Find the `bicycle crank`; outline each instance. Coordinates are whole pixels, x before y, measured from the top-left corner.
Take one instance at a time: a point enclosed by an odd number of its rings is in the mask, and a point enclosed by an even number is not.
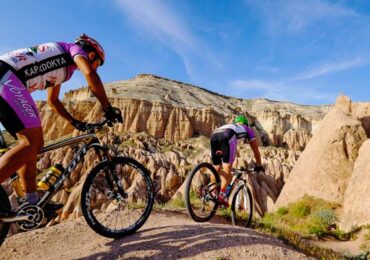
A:
[[[39,227],[43,224],[44,216],[45,218],[44,212],[39,206],[35,205],[27,205],[23,207],[22,207],[18,213],[17,215],[19,216],[24,215],[30,215],[29,219],[24,221],[17,221],[16,223],[19,228],[24,231],[27,231],[35,229]]]

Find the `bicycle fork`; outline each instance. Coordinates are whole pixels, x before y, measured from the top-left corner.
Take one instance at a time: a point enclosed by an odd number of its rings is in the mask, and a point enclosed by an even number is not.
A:
[[[128,198],[128,194],[125,192],[121,182],[119,180],[116,174],[115,175],[116,169],[114,168],[114,164],[108,164],[108,166],[104,168],[106,169],[104,174],[108,185],[109,191],[107,195],[113,198],[120,199]],[[101,161],[105,160],[109,162],[113,159],[112,158],[108,152],[108,150],[105,146],[105,148],[103,151],[103,156],[102,153],[96,149],[96,153]]]

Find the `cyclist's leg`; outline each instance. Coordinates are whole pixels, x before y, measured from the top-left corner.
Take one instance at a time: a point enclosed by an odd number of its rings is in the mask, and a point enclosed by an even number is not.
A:
[[[223,163],[222,164],[222,171],[220,172],[221,182],[221,192],[225,192],[227,186],[230,182],[232,178],[231,171],[231,166],[235,156],[235,152],[233,151],[234,147],[230,145],[230,143],[226,136],[221,140],[221,145],[223,153],[222,158]]]
[[[43,145],[42,130],[41,128],[32,128],[21,131],[23,133],[16,133],[19,140],[18,144],[5,153],[0,159],[0,183],[1,183],[11,176],[13,173],[21,168],[19,172],[21,180],[23,186],[27,192],[34,192],[36,189],[35,183],[36,181],[35,177],[36,165],[37,154]]]
[[[28,154],[28,160],[18,171],[22,185],[26,192],[27,193],[32,193],[36,191],[36,171],[37,155],[43,146],[43,134],[41,126],[40,128],[34,128],[26,129],[18,133],[17,132],[17,136],[20,141],[23,140],[24,145],[29,146],[26,152],[24,152]]]
[[[221,150],[221,146],[219,141],[218,134],[213,134],[210,139],[211,143],[211,155],[212,163],[214,167],[218,174],[220,174],[221,168],[222,163],[221,158],[217,153],[217,151]],[[215,180],[213,175],[211,175],[212,180],[211,181],[215,183],[216,183],[216,180]]]
[[[20,141],[0,158],[0,184],[12,175],[16,171],[20,169],[24,165],[21,171],[21,180],[26,187],[31,193],[35,188],[35,178],[36,156],[43,145],[43,138],[40,118],[35,104],[30,94],[27,89],[14,73],[10,70],[6,64],[0,61],[0,120],[7,131],[18,138]],[[28,174],[32,175],[26,177]]]

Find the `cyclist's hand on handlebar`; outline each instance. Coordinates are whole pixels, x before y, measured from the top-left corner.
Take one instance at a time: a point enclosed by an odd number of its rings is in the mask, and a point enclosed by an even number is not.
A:
[[[121,111],[117,108],[111,106],[104,110],[104,116],[107,120],[108,122],[108,126],[113,126],[113,123],[123,123],[123,119]]]
[[[265,172],[265,170],[263,166],[262,165],[260,166],[255,166],[254,171],[258,173],[259,172]]]
[[[87,129],[87,124],[88,123],[84,122],[74,119],[71,123],[77,130],[82,131],[86,131]]]

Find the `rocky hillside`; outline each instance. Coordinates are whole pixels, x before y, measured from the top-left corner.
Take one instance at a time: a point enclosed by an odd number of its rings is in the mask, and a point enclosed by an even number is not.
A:
[[[272,146],[261,147],[262,160],[271,177],[275,180],[276,190],[280,191],[289,177],[290,172],[304,147],[328,110],[329,106],[313,107],[262,99],[252,100],[238,99],[217,94],[195,86],[151,75],[140,75],[130,80],[111,83],[105,85],[109,97],[114,105],[120,108],[124,115],[124,124],[118,124],[105,139],[116,144],[121,154],[134,158],[146,166],[149,170],[154,183],[157,202],[165,202],[182,198],[183,183],[187,174],[199,161],[210,161],[208,137],[214,128],[232,120],[233,116],[239,113],[246,113],[256,125],[255,129],[261,138],[261,143]],[[91,152],[64,183],[64,188],[57,193],[55,200],[66,205],[58,218],[64,219],[81,215],[79,204],[79,197],[85,176],[96,163],[96,154]],[[66,93],[63,101],[68,109],[78,119],[90,122],[100,121],[102,117],[100,106],[87,87]],[[45,102],[38,102],[41,113],[46,140],[54,140],[58,138],[78,134],[76,130],[53,112]],[[38,169],[41,171],[58,162],[66,166],[72,157],[74,149],[69,147],[43,154],[38,163]],[[249,147],[240,145],[235,167],[244,167],[254,164],[254,158]],[[264,212],[273,204],[266,192],[262,192]]]
[[[369,173],[370,167],[369,152],[370,144],[368,140],[370,129],[370,119],[369,115],[370,103],[352,103],[348,97],[342,96],[338,98],[334,107],[325,117],[311,139],[295,165],[276,203],[275,208],[286,205],[301,198],[305,195],[317,197],[334,203],[338,205],[338,214],[342,229],[348,231],[370,223],[370,211],[368,206],[370,202],[368,192],[370,188]]]
[[[199,87],[151,75],[144,74],[127,81],[120,81],[105,84],[106,91],[114,106],[119,107],[123,112],[125,120],[123,125],[115,127],[115,132],[123,133],[130,132],[135,133],[144,131],[156,138],[163,138],[173,141],[177,141],[200,135],[209,136],[213,129],[232,120],[233,116],[239,113],[246,113],[259,130],[261,137],[261,142],[267,145],[280,146],[290,149],[303,150],[313,131],[330,108],[330,106],[306,106],[283,102],[279,102],[263,99],[247,100],[224,96]],[[64,101],[68,109],[79,119],[91,122],[101,119],[100,106],[88,88],[82,88],[65,94]],[[43,102],[38,103],[42,116],[46,139],[51,140],[73,132],[73,128],[53,113],[49,107]]]

